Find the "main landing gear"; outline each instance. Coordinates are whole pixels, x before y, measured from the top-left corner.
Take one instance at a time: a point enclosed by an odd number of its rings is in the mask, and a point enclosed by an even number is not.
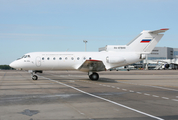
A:
[[[99,77],[98,73],[94,72],[89,72],[88,74],[90,79],[94,81],[96,81],[100,78]]]

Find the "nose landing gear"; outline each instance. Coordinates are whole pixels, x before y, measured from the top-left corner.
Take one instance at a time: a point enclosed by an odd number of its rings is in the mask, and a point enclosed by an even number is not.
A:
[[[38,80],[38,77],[35,73],[37,72],[29,70],[29,73],[31,73],[31,76],[32,80]]]
[[[35,73],[43,73],[43,71],[41,70],[36,70],[34,71],[30,70],[27,72],[31,73],[32,80],[38,80],[38,75]]]
[[[36,75],[32,75],[32,80],[38,80],[38,76]]]

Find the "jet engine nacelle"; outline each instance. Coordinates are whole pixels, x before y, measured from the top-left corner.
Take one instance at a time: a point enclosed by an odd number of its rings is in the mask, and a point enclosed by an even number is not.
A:
[[[110,56],[106,57],[106,59],[107,63],[114,64],[116,64],[124,62],[126,60],[122,57],[116,56]]]
[[[164,67],[168,69],[170,66],[169,64],[165,64]]]

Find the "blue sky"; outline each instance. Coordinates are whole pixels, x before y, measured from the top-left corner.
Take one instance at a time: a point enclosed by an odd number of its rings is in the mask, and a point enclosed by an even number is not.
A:
[[[14,60],[29,52],[42,51],[85,51],[85,45],[82,40],[87,40],[87,51],[98,51],[98,47],[103,47],[107,45],[115,45],[113,44],[125,45],[135,37],[143,30],[155,30],[163,28],[171,28],[165,34],[157,46],[164,47],[164,46],[178,48],[178,1],[176,0],[0,0],[0,64],[8,64]]]

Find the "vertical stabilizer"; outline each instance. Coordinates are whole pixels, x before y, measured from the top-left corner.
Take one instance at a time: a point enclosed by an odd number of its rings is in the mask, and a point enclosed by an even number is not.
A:
[[[130,51],[141,53],[151,53],[151,52],[159,41],[163,36],[163,34],[158,34],[164,32],[170,29],[159,29],[161,30],[149,31],[142,31],[140,35],[138,36],[132,41],[128,44],[127,44],[129,52]]]

